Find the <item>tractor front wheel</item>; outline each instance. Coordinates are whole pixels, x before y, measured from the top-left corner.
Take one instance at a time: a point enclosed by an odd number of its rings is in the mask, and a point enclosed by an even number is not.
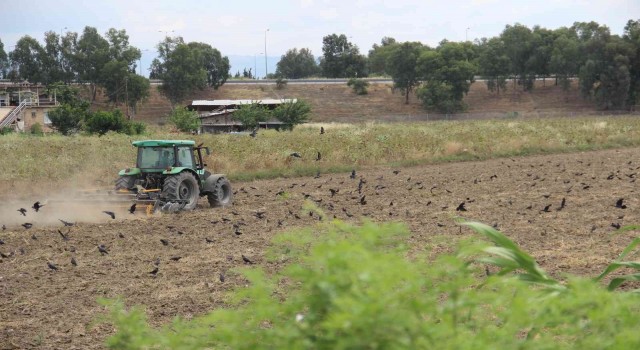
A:
[[[163,197],[170,201],[173,200],[186,200],[187,202],[182,209],[186,210],[191,210],[195,208],[197,204],[199,196],[199,189],[198,184],[194,176],[189,172],[185,171],[178,174],[167,177],[164,181],[162,192]]]
[[[213,192],[208,194],[208,200],[211,207],[221,207],[230,205],[232,202],[233,193],[229,181],[223,177],[218,179],[214,187]]]

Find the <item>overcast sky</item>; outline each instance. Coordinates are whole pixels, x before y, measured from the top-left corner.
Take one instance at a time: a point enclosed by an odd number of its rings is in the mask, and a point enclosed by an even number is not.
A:
[[[229,56],[261,56],[265,49],[265,29],[268,58],[274,62],[289,48],[309,48],[317,56],[321,55],[322,37],[333,33],[346,35],[365,53],[384,36],[394,37],[397,41],[418,41],[434,46],[443,39],[458,41],[499,35],[506,24],[522,23],[528,26],[539,25],[551,29],[571,25],[577,21],[594,21],[606,25],[616,34],[621,34],[628,19],[640,19],[640,0],[510,0],[431,1],[423,0],[357,0],[353,1],[315,0],[257,1],[228,0],[224,1],[166,0],[147,1],[129,0],[98,1],[80,0],[58,0],[54,2],[36,2],[20,3],[13,0],[0,0],[4,15],[0,23],[0,37],[8,53],[22,35],[31,35],[42,42],[46,30],[82,32],[84,26],[95,26],[102,34],[112,27],[126,30],[130,37],[130,43],[144,51],[142,65],[145,69],[156,55],[155,46],[166,34],[182,36],[187,41],[206,42]]]

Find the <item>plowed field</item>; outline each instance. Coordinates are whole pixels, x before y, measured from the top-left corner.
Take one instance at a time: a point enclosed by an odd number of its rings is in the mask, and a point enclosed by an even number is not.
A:
[[[355,222],[365,218],[375,221],[404,221],[413,234],[409,238],[412,249],[436,254],[453,249],[455,242],[474,233],[454,224],[453,217],[460,216],[497,226],[536,258],[543,268],[560,279],[566,273],[590,276],[598,274],[631,240],[633,233],[614,235],[613,225],[640,224],[640,203],[636,191],[636,179],[640,170],[640,148],[594,152],[470,162],[397,169],[382,167],[359,170],[353,180],[349,174],[322,174],[318,177],[270,180],[234,184],[235,204],[227,209],[210,209],[202,199],[197,211],[148,217],[135,217],[123,211],[117,211],[115,221],[101,212],[109,206],[66,211],[49,202],[37,213],[30,208],[33,202],[47,198],[30,198],[20,202],[4,203],[0,209],[0,224],[6,223],[7,228],[0,232],[2,258],[0,262],[0,349],[83,349],[104,348],[104,339],[114,330],[95,321],[105,310],[95,302],[100,297],[122,297],[128,305],[145,305],[150,321],[158,326],[179,315],[187,318],[205,313],[212,308],[224,307],[224,292],[241,287],[247,282],[230,270],[245,264],[242,255],[269,272],[281,267],[264,257],[271,238],[280,231],[317,224],[320,217],[303,209],[305,200],[314,202],[328,217]],[[58,220],[78,221],[73,227],[64,227]],[[99,253],[97,245],[104,245],[109,254]],[[21,207],[29,209],[24,217],[16,210]],[[34,224],[29,230],[19,225],[25,222]],[[55,264],[57,270],[48,267],[47,263]],[[58,229],[69,239],[64,240]]]

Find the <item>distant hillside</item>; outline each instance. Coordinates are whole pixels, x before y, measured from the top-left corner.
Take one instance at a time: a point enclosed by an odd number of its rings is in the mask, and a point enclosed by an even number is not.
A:
[[[307,100],[313,106],[312,120],[318,122],[349,122],[373,120],[402,120],[443,118],[424,110],[415,96],[411,96],[409,105],[404,104],[404,98],[399,92],[393,93],[390,83],[374,83],[370,85],[368,95],[357,96],[346,84],[334,84],[318,83],[316,84],[290,84],[281,90],[277,90],[274,84],[267,85],[239,84],[226,84],[217,90],[209,89],[195,93],[190,100],[203,99],[252,99],[275,98],[295,98]],[[526,116],[567,112],[578,112],[587,113],[597,111],[594,104],[580,97],[576,85],[566,92],[553,84],[553,79],[538,81],[535,88],[531,93],[513,90],[511,84],[506,92],[497,95],[488,91],[483,81],[474,83],[465,99],[470,117],[495,117],[514,111]],[[152,86],[151,97],[140,106],[136,119],[152,123],[163,123],[171,108],[169,101],[159,93],[156,86]]]

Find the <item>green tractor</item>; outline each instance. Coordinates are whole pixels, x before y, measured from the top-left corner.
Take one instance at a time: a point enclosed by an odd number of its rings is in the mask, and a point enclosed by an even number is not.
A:
[[[210,152],[209,147],[195,146],[195,141],[185,140],[144,140],[131,143],[138,149],[136,167],[121,170],[115,184],[116,194],[131,196],[134,202],[148,205],[148,211],[154,211],[158,209],[165,211],[191,210],[196,207],[199,197],[207,196],[210,207],[216,207],[227,206],[231,204],[233,195],[230,183],[223,174],[212,174],[205,169],[206,165],[203,161],[203,150],[208,156]]]

